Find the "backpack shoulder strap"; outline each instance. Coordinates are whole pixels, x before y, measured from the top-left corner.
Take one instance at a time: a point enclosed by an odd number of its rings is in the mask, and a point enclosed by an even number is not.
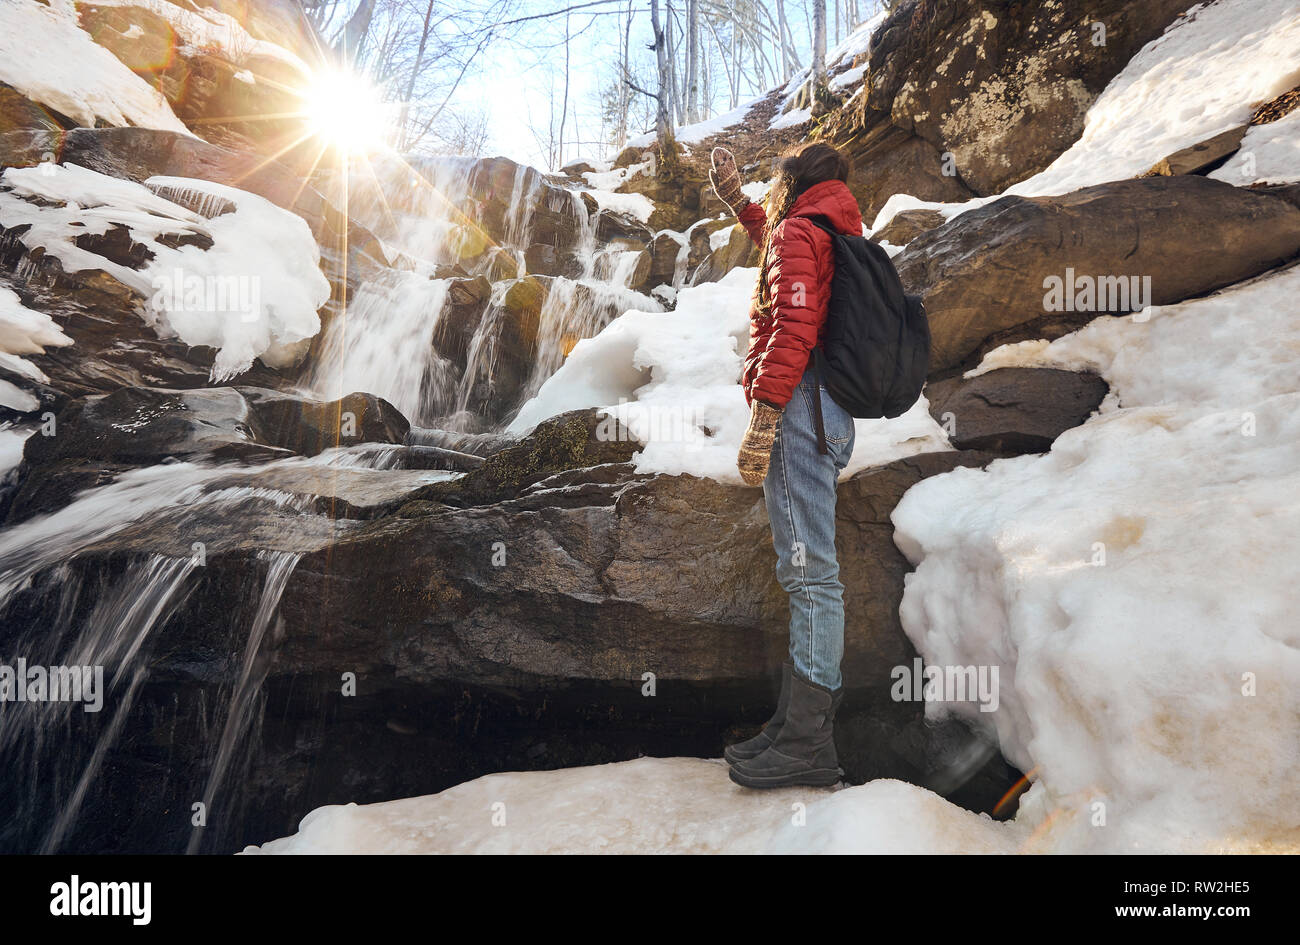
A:
[[[842,235],[830,222],[828,218],[822,215],[801,217],[808,221],[818,228],[826,232],[833,237]]]

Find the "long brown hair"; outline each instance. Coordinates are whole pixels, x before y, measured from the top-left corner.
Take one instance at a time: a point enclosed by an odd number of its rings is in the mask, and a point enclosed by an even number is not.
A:
[[[787,151],[777,161],[772,187],[767,200],[767,226],[759,263],[757,310],[761,316],[771,315],[772,301],[767,275],[773,235],[777,226],[787,215],[798,197],[812,186],[830,180],[847,181],[850,171],[850,162],[844,154],[832,146],[821,142],[804,142]]]

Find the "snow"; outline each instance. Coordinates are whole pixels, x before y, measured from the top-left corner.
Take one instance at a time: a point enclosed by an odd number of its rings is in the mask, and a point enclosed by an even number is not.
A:
[[[591,189],[584,192],[590,194],[602,210],[608,210],[628,215],[643,223],[647,222],[654,211],[654,203],[645,194],[635,193],[617,193],[606,190]]]
[[[648,174],[653,163],[651,159],[621,168],[605,168],[600,170],[585,172],[581,175],[592,190],[616,191],[622,184],[641,174]]]
[[[1098,371],[1113,388],[1094,419],[1060,436],[1049,454],[997,461],[985,470],[963,469],[924,481],[908,492],[893,514],[898,545],[914,564],[900,611],[905,630],[928,664],[1001,666],[1001,705],[993,715],[1003,754],[1022,770],[1036,772],[1035,795],[1050,815],[1049,848],[1074,851],[1210,851],[1267,848],[1300,832],[1300,602],[1294,576],[1300,564],[1300,375],[1294,367],[1300,328],[1293,316],[1300,268],[1294,267],[1208,297],[1118,318],[1105,316],[1065,338],[993,351],[982,368],[1022,364]],[[974,725],[989,718],[967,710]]]
[[[18,239],[29,249],[41,247],[68,272],[99,268],[150,302],[142,314],[162,337],[177,337],[191,345],[204,345],[219,349],[211,373],[218,382],[248,370],[255,358],[279,367],[298,359],[320,327],[317,311],[329,299],[330,286],[319,268],[319,249],[305,221],[256,195],[207,181],[159,177],[147,183],[211,203],[215,197],[233,203],[234,211],[207,219],[132,182],[108,177],[78,166],[45,164],[34,168],[9,168],[0,179],[9,190],[0,190],[0,226],[30,225]],[[77,235],[101,234],[118,225],[129,227],[133,240],[150,250],[155,257],[137,271],[74,244]],[[174,249],[159,241],[164,234],[203,234],[214,242],[208,250],[186,244]],[[63,204],[43,207],[24,198],[38,198]]]
[[[14,469],[18,467],[22,460],[25,440],[36,431],[34,427],[19,428],[6,425],[0,428],[0,482],[4,481]]]
[[[40,354],[49,346],[70,346],[73,342],[48,315],[26,308],[17,294],[10,289],[0,286],[0,353],[11,355]]]
[[[1006,189],[1006,195],[1038,196],[1067,193],[1093,184],[1139,176],[1168,155],[1247,123],[1255,107],[1300,84],[1300,0],[1218,0],[1191,8],[1162,35],[1144,46],[1111,82],[1089,109],[1080,139],[1045,170]],[[902,209],[936,209],[949,218],[997,199],[996,195],[950,204],[921,201],[908,195],[894,195],[879,212],[871,229],[878,229]],[[1251,147],[1259,148],[1269,141],[1266,157],[1269,169],[1288,155],[1287,138],[1294,142],[1294,124],[1279,131],[1261,131],[1252,138]],[[1235,157],[1226,168],[1240,167]],[[1287,160],[1282,173],[1296,165]]]
[[[26,308],[17,294],[10,289],[0,286],[0,367],[41,383],[49,382],[47,376],[22,355],[44,353],[46,347],[70,345],[74,343],[48,315]],[[0,379],[0,405],[21,412],[32,412],[40,406],[38,400],[9,381]],[[1,446],[6,449],[10,444],[7,437]]]
[[[812,117],[812,112],[810,108],[795,109],[775,115],[771,121],[769,127],[775,130],[798,126],[810,121]]]
[[[742,122],[753,107],[766,97],[761,95],[752,98],[733,109],[697,123],[682,126],[674,130],[675,139],[682,144],[698,144],[706,139]],[[656,134],[652,131],[629,139],[628,147],[648,147],[656,141]]]
[[[864,56],[869,51],[871,39],[876,30],[889,15],[889,11],[881,10],[856,28],[826,54],[827,73],[831,76],[828,84],[833,91],[840,93],[860,81],[867,71],[868,65],[865,61],[856,67],[851,64],[857,56]],[[793,98],[808,80],[811,70],[805,67],[794,75],[782,90],[781,112],[786,109]]]
[[[1240,150],[1221,167],[1212,172],[1208,176],[1239,186],[1248,186],[1254,184],[1276,184],[1300,181],[1300,109],[1296,109],[1274,122],[1250,127],[1241,143]]]
[[[78,26],[76,11],[69,0],[52,0],[52,7],[28,0],[17,2],[0,2],[0,79],[33,101],[73,119],[81,126],[93,127],[101,123],[116,126],[136,126],[191,134],[170,109],[166,99]]]
[[[901,852],[1012,852],[1020,835],[1016,829],[956,808],[926,790],[896,781],[883,781],[838,791],[794,788],[768,791],[748,791],[729,782],[724,761],[678,758],[644,758],[620,763],[552,771],[491,774],[430,796],[360,806],[353,804],[322,807],[306,815],[296,834],[243,850],[247,854],[603,853],[608,854],[691,853],[695,854]]]
[[[743,356],[748,347],[749,309],[756,269],[734,269],[720,281],[680,289],[674,311],[662,313],[631,311],[619,316],[595,336],[577,343],[564,363],[522,409],[508,430],[523,434],[545,418],[582,407],[600,407],[619,419],[645,447],[633,458],[638,470],[676,474],[686,473],[737,483],[736,455],[750,416],[739,381]],[[857,420],[855,451],[843,475],[917,453],[951,448],[941,428],[932,420],[924,397],[909,412],[894,420]]]
[[[1218,0],[1190,9],[1163,34],[1142,48],[1088,110],[1082,137],[1043,172],[1008,189],[1008,193],[1027,195],[1061,194],[1100,182],[1138,176],[1168,155],[1248,122],[1253,108],[1300,83],[1300,0]]]
[[[868,68],[868,63],[864,62],[859,65],[836,75],[829,82],[830,87],[833,91],[840,92],[861,82]]]
[[[709,243],[711,252],[716,252],[728,244],[735,229],[735,224],[731,225],[733,226],[720,228],[710,233]]]

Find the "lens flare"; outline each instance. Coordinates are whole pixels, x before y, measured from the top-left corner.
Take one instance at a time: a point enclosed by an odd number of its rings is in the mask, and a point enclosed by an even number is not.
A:
[[[313,134],[330,146],[347,153],[365,153],[383,149],[394,124],[395,111],[393,106],[383,101],[381,91],[362,76],[343,70],[330,70],[316,73],[308,87],[302,91],[303,113]]]

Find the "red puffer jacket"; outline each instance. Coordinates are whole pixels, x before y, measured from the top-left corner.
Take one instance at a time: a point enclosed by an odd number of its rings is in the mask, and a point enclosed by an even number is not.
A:
[[[847,235],[861,235],[863,221],[856,201],[843,181],[833,180],[815,184],[798,197],[784,220],[777,224],[766,273],[773,303],[771,318],[759,318],[755,306],[751,310],[750,343],[741,378],[747,402],[757,399],[783,409],[807,367],[811,350],[819,341],[828,306],[835,261],[830,236],[806,218],[823,216],[839,231]],[[738,216],[753,240],[761,246],[765,232],[765,214],[760,206],[750,202]]]

